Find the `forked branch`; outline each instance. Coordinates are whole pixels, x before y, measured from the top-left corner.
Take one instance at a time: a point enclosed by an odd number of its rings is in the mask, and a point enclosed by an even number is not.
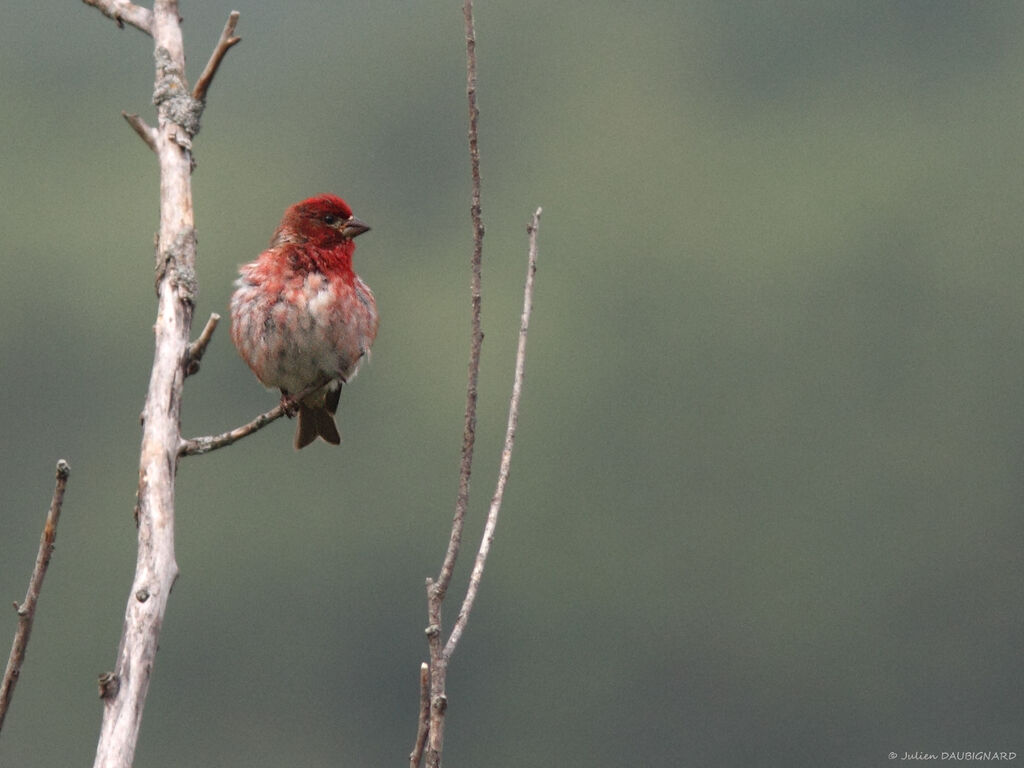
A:
[[[465,417],[457,496],[448,545],[438,578],[426,580],[428,623],[426,630],[430,660],[425,681],[421,670],[421,702],[416,741],[410,756],[410,768],[417,768],[424,758],[428,768],[440,768],[443,745],[443,734],[447,707],[446,678],[449,661],[464,631],[476,598],[492,542],[507,482],[517,426],[524,371],[526,343],[532,304],[537,255],[537,234],[541,209],[537,209],[528,228],[529,240],[528,266],[520,333],[506,435],[497,484],[465,597],[455,624],[446,641],[443,635],[441,612],[459,553],[468,503],[474,451],[480,358],[483,336],[481,324],[481,272],[484,229],[481,212],[480,155],[479,151],[475,35],[472,0],[464,0],[463,12],[465,29],[468,114],[468,140],[471,165],[473,242],[471,261],[471,336]]]
[[[429,688],[421,670],[421,702],[416,741],[410,757],[410,768],[417,768],[425,753],[428,768],[440,767],[445,717],[447,708],[446,677],[449,662],[463,634],[476,599],[494,537],[509,476],[518,423],[520,404],[525,374],[525,360],[530,318],[532,310],[538,249],[537,238],[542,208],[537,208],[527,229],[529,240],[528,261],[518,342],[505,438],[499,466],[498,478],[465,596],[456,621],[448,638],[444,642],[440,620],[444,594],[435,589],[433,580],[427,579],[429,625],[426,630],[430,651]]]
[[[481,315],[483,225],[481,203],[480,158],[479,154],[475,31],[472,0],[464,0],[463,12],[466,43],[466,87],[468,107],[468,139],[471,167],[471,216],[473,224],[473,247],[470,261],[471,279],[471,336],[467,380],[467,391],[457,496],[448,545],[437,579],[426,579],[428,625],[426,629],[429,654],[429,702],[426,741],[423,745],[419,736],[411,758],[414,768],[425,753],[428,768],[438,768],[441,759],[444,719],[447,706],[446,685],[447,661],[442,634],[441,608],[449,586],[460,549],[469,496],[474,451],[480,358],[483,338]],[[418,731],[424,729],[422,719]]]

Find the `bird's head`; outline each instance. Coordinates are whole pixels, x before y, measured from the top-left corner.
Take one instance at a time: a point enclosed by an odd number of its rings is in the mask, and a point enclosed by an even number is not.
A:
[[[370,229],[368,225],[354,216],[351,209],[345,201],[335,195],[325,194],[294,204],[286,211],[279,226],[274,235],[271,245],[275,246],[287,243],[311,243],[324,248],[345,244]]]

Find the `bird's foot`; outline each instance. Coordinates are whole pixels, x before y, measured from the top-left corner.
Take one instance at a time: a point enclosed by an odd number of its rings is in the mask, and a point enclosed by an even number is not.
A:
[[[282,392],[280,404],[284,411],[285,415],[289,418],[293,418],[298,412],[300,405],[299,400],[293,396]]]

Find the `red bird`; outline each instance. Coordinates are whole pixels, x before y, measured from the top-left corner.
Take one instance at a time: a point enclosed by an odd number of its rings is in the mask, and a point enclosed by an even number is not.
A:
[[[334,445],[341,441],[334,419],[342,386],[355,375],[364,356],[368,356],[379,325],[374,295],[353,270],[354,238],[371,228],[353,215],[345,200],[326,194],[294,204],[285,213],[268,247],[255,262],[242,266],[230,304],[232,322],[231,337],[242,357],[265,387],[281,389],[282,402],[299,408],[295,447],[300,449],[320,437]],[[319,382],[323,386],[296,403],[293,398]]]

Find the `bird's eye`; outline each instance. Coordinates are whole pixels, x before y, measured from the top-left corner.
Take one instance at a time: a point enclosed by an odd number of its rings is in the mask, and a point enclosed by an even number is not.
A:
[[[328,225],[332,226],[336,224],[339,218],[333,214],[324,214],[322,218],[323,222]]]

